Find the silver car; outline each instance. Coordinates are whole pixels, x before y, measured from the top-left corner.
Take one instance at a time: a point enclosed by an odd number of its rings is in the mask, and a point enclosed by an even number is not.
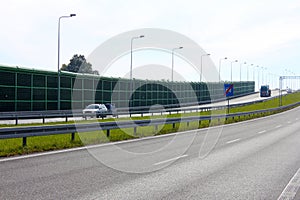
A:
[[[91,117],[95,117],[94,116],[98,118],[100,117],[102,118],[106,117],[108,109],[107,111],[107,109],[105,105],[103,104],[91,104],[87,106],[83,111],[83,117],[85,118],[89,116]]]

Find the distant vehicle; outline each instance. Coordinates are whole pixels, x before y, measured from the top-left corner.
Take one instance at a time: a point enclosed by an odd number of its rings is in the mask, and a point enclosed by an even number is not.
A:
[[[292,89],[291,88],[287,88],[286,91],[288,94],[292,93]]]
[[[83,117],[86,118],[88,116],[92,117],[95,116],[98,118],[100,117],[103,118],[107,116],[107,111],[108,111],[106,106],[103,104],[91,104],[87,106],[83,111]]]
[[[262,85],[260,89],[260,97],[270,97],[271,95],[271,88],[270,90],[269,85]]]
[[[118,116],[117,115],[117,110],[114,103],[106,103],[105,105],[109,114],[110,114],[114,117]]]

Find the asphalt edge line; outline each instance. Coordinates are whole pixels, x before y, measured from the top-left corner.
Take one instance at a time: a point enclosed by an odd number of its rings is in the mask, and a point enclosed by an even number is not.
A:
[[[290,199],[290,200],[294,199],[300,186],[300,167],[297,171],[286,186],[280,195],[277,200],[281,200]]]

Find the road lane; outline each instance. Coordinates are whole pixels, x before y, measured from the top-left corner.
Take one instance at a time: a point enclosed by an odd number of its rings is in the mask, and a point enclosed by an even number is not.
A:
[[[203,159],[199,159],[199,151],[207,132],[212,129],[219,130],[218,128],[205,129],[197,132],[196,136],[192,131],[177,135],[180,140],[162,152],[159,157],[149,154],[148,158],[142,159],[135,157],[123,157],[115,153],[109,145],[93,148],[94,152],[85,150],[7,161],[0,162],[0,199],[277,199],[281,193],[299,168],[300,164],[299,148],[300,144],[300,125],[297,119],[300,113],[300,109],[297,108],[287,112],[263,118],[224,126],[222,133],[213,151]],[[148,152],[154,152],[165,147],[173,141],[176,134],[168,136],[131,142],[118,143],[117,147],[126,151],[136,153],[143,153],[146,158]],[[121,172],[110,168],[95,159],[91,152],[103,153],[114,163],[126,167],[157,169],[156,167],[167,166],[164,168],[153,172],[137,174]],[[178,155],[179,149],[184,149],[192,137],[192,143],[184,154]],[[285,123],[288,119],[291,123]],[[163,162],[158,165],[154,163]]]

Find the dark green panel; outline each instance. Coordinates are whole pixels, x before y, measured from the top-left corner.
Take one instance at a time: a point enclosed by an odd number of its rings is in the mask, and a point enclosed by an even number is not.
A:
[[[58,87],[58,77],[56,76],[47,76],[47,87],[56,88]]]
[[[17,91],[17,99],[20,100],[29,100],[30,102],[31,98],[31,88],[18,88]]]
[[[45,110],[45,108],[46,110],[45,105],[46,107],[45,102],[34,102],[33,106],[33,110],[37,111],[41,110]]]
[[[17,76],[17,85],[20,86],[24,86],[31,87],[31,74],[24,74],[18,73]]]
[[[47,89],[47,100],[57,100],[58,95],[57,94],[57,89]]]
[[[45,89],[33,89],[33,100],[44,100],[45,101],[46,100],[45,95],[46,94]]]
[[[15,87],[0,87],[0,100],[14,100],[15,98]]]
[[[5,102],[0,103],[0,112],[2,112],[15,111],[15,102],[13,101],[8,101],[10,102],[7,102],[3,103]]]
[[[71,90],[69,89],[63,89],[59,90],[61,91],[61,100],[64,100],[71,101],[71,97],[72,99],[71,94]]]
[[[31,110],[31,102],[17,102],[17,111],[26,111]]]
[[[46,77],[43,75],[33,75],[33,87],[45,87],[46,85]]]
[[[62,88],[71,88],[72,81],[70,77],[64,77],[62,76],[60,80],[60,84]]]
[[[15,86],[15,73],[10,72],[6,72],[0,71],[0,85]]]
[[[57,102],[48,102],[47,105],[47,110],[57,110]]]
[[[91,89],[89,90],[93,89],[93,79],[90,79],[86,78],[85,80],[84,78],[84,84],[83,82],[84,86],[84,89]]]

